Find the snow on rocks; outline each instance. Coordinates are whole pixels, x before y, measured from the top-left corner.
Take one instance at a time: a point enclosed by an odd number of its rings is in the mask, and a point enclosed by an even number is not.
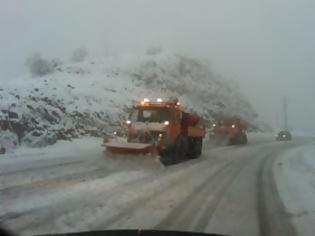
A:
[[[8,130],[0,130],[0,154],[4,154],[12,152],[16,147],[17,149],[18,142],[18,138],[16,134]]]
[[[1,85],[0,94],[0,118],[5,126],[11,127],[12,131],[17,134],[19,141],[30,146],[40,147],[52,144],[59,140],[69,140],[79,137],[89,135],[101,137],[110,134],[122,124],[129,106],[135,101],[147,97],[157,98],[178,97],[186,110],[194,111],[209,119],[218,113],[223,112],[239,116],[246,120],[255,128],[259,128],[260,124],[257,120],[257,115],[251,105],[239,91],[238,85],[215,75],[206,63],[199,60],[171,53],[161,52],[157,54],[129,55],[112,58],[104,58],[91,61],[72,63],[60,63],[55,69],[54,73],[34,78],[29,75],[13,80]]]

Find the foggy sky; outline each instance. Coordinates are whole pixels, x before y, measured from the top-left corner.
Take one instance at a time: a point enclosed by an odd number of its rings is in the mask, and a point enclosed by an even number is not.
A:
[[[314,101],[315,95],[315,45],[315,1],[311,0],[182,0],[36,0],[0,0],[0,82],[14,78],[24,73],[25,69],[24,64],[26,57],[35,51],[40,51],[44,56],[67,58],[74,48],[84,46],[92,53],[102,55],[117,55],[129,52],[142,52],[151,45],[158,45],[166,49],[210,60],[214,70],[225,77],[239,81],[242,90],[255,107],[261,118],[275,126],[282,126],[281,101],[283,96],[288,96],[290,127],[295,130],[314,131],[315,111]]]

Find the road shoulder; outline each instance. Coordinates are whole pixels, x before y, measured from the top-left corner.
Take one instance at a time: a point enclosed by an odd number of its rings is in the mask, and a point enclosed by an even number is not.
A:
[[[285,151],[275,162],[273,168],[276,184],[288,214],[298,234],[299,235],[314,235],[315,233],[315,189],[315,145],[307,145]]]

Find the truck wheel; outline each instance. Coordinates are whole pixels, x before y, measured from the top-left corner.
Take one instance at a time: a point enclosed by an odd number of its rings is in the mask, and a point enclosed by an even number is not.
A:
[[[193,159],[197,158],[201,155],[202,151],[202,138],[198,138],[200,137],[196,138],[190,138],[189,141],[189,149],[187,154],[188,158]]]
[[[237,137],[233,137],[229,139],[228,145],[236,145],[237,143],[238,138]]]
[[[203,140],[200,136],[198,139],[197,157],[200,157],[202,153]]]
[[[247,144],[247,135],[243,133],[239,133],[238,137],[237,138],[237,144],[238,144],[242,145]]]
[[[1,148],[0,149],[0,154],[5,154],[6,153],[6,149],[3,147]]]
[[[160,157],[160,162],[164,165],[166,166],[174,164],[173,163],[173,147],[168,147],[167,149],[162,152],[159,153]]]
[[[167,166],[175,164],[179,162],[182,158],[183,153],[183,149],[181,148],[181,144],[179,138],[174,144],[162,153],[160,153],[160,161],[161,161],[163,165]]]
[[[248,143],[248,139],[246,134],[243,134],[244,138],[243,136],[243,143],[241,144],[247,144]]]
[[[169,154],[170,154],[171,163],[174,164],[178,163],[186,159],[187,155],[188,145],[188,140],[184,136],[180,135],[176,138],[176,140]]]
[[[172,157],[173,164],[179,163],[180,162],[185,159],[186,159],[188,146],[188,142],[187,138],[186,138],[181,135],[179,135],[176,140],[173,148]]]
[[[168,166],[173,164],[172,156],[169,154],[164,153],[163,155],[160,155],[160,161],[163,165]]]
[[[248,140],[247,139],[247,135],[243,133],[239,133],[235,135],[235,136],[230,139],[229,144],[232,145],[242,145],[247,144]]]
[[[188,152],[188,146],[189,144],[187,138],[181,135],[179,135],[174,143],[174,145],[170,146],[168,150],[163,152],[164,153],[160,153],[160,160],[163,164],[167,166],[169,165],[176,164],[186,159],[188,155],[187,150]]]

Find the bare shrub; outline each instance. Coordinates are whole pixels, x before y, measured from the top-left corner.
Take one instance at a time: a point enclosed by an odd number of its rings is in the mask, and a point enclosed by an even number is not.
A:
[[[85,60],[88,55],[88,51],[84,48],[77,48],[79,49],[75,49],[72,53],[72,55],[70,59],[73,62],[81,62]]]
[[[161,47],[155,46],[153,47],[151,47],[146,50],[146,54],[149,55],[157,55],[161,53],[163,51]]]
[[[41,77],[45,75],[50,74],[54,72],[54,69],[50,61],[46,59],[42,58],[43,57],[39,54],[41,53],[34,53],[33,55],[29,57],[26,61],[26,65],[29,69],[30,72],[33,77]]]

